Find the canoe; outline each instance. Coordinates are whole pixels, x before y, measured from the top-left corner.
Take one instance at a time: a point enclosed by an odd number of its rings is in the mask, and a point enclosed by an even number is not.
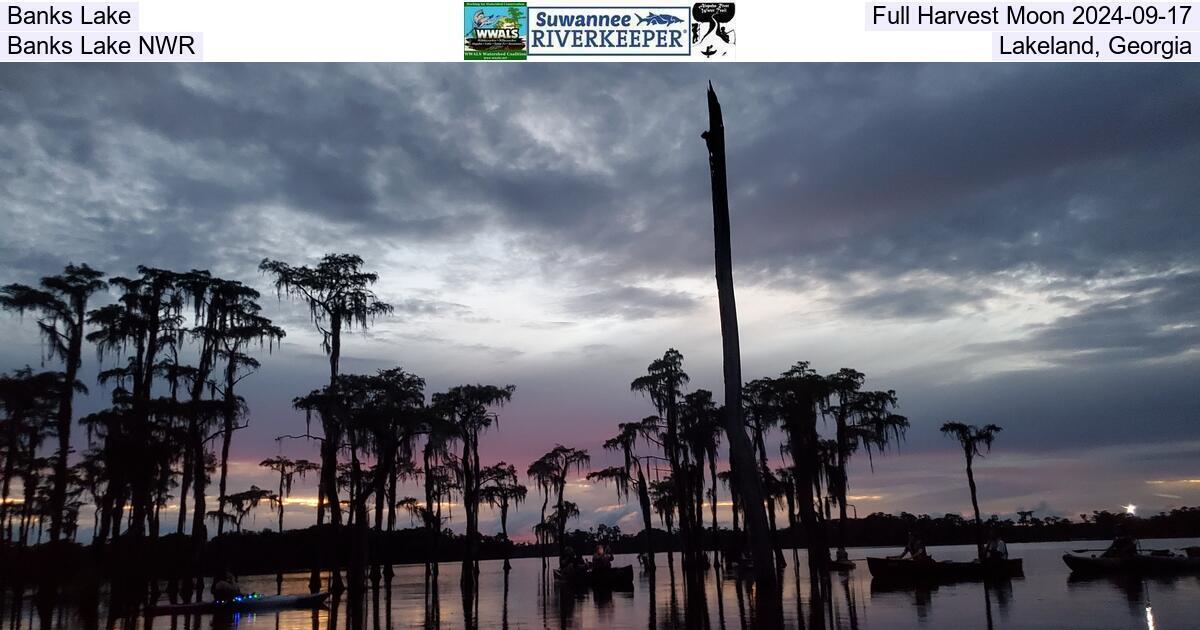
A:
[[[1021,559],[996,560],[983,562],[975,561],[965,562],[943,561],[916,561],[909,559],[875,558],[867,557],[868,567],[873,577],[882,580],[901,582],[946,582],[1018,577],[1023,576],[1023,563]]]
[[[1135,573],[1133,558],[1103,557],[1098,555],[1074,552],[1069,552],[1062,555],[1064,563],[1075,573],[1093,574],[1106,573]]]
[[[1063,559],[1072,572],[1084,574],[1160,574],[1200,572],[1200,557],[1190,556],[1164,552],[1141,553],[1130,557],[1103,557],[1097,553],[1077,552],[1071,552],[1063,554]]]
[[[588,567],[565,571],[561,569],[554,569],[554,578],[561,583],[575,586],[585,586],[598,589],[609,590],[633,590],[633,569],[632,564],[601,569]]]
[[[589,572],[590,583],[593,588],[609,589],[614,590],[629,590],[633,589],[634,577],[632,564],[623,566],[615,566],[605,570],[598,570],[594,569]]]
[[[243,596],[233,600],[192,602],[188,603],[166,604],[149,607],[146,611],[148,615],[172,615],[192,613],[211,614],[254,612],[288,609],[306,609],[320,607],[329,596],[327,591],[313,594],[293,595],[264,595],[254,594]]]

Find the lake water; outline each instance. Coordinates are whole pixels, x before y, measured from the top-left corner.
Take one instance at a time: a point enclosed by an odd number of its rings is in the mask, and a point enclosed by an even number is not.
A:
[[[813,593],[801,552],[798,572],[790,551],[783,581],[785,618],[789,628],[858,630],[911,628],[1108,629],[1167,629],[1200,628],[1200,575],[1144,579],[1073,579],[1060,557],[1065,550],[1098,547],[1098,542],[1010,544],[1010,555],[1024,558],[1025,576],[1000,585],[966,583],[919,589],[893,589],[874,584],[864,561],[848,574],[833,574],[825,597]],[[669,572],[664,554],[654,580],[638,571],[633,593],[566,595],[542,579],[538,559],[516,559],[507,578],[498,560],[481,563],[476,625],[481,628],[597,628],[601,629],[703,627],[740,629],[753,627],[751,585],[708,572],[706,591],[707,620],[686,619],[682,576]],[[459,565],[443,564],[438,598],[431,603],[425,592],[422,565],[398,565],[390,587],[371,591],[363,605],[367,628],[465,628],[463,599],[458,587]],[[326,610],[283,612],[230,617],[195,615],[138,620],[137,628],[173,630],[200,630],[224,628],[332,630],[348,627],[348,604],[344,598]],[[20,608],[8,601],[0,618],[0,630],[39,629],[38,618],[27,601]],[[265,593],[276,593],[275,576],[242,577],[243,588]],[[974,547],[930,547],[936,559],[971,559]],[[282,593],[307,593],[307,574],[284,575]],[[51,626],[58,629],[82,627],[79,612],[63,608]],[[1172,548],[1200,544],[1196,539],[1144,541],[1144,548]],[[852,559],[897,553],[897,548],[851,549]],[[632,557],[618,557],[616,564],[636,563]]]

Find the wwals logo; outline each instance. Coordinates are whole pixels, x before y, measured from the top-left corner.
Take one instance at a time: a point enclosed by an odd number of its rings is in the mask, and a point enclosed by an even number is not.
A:
[[[491,59],[512,60],[525,60],[528,52],[528,11],[524,2],[465,2],[464,7],[464,59],[469,60]]]

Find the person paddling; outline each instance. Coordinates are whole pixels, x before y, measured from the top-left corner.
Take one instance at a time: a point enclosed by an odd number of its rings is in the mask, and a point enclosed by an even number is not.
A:
[[[1008,552],[1006,544],[1000,536],[997,527],[992,527],[989,531],[989,537],[985,549],[985,559],[992,561],[1008,560]]]
[[[889,557],[893,559],[902,559],[907,556],[916,561],[927,561],[932,560],[927,553],[923,541],[914,533],[909,531],[908,540],[904,549],[901,554]]]
[[[592,559],[592,566],[593,570],[605,570],[610,569],[613,556],[602,543],[597,546]]]
[[[1116,529],[1113,541],[1107,549],[1102,553],[1101,557],[1124,558],[1129,558],[1137,555],[1138,551],[1138,543],[1134,538],[1125,534],[1124,529],[1119,526]]]
[[[235,576],[228,569],[222,573],[220,578],[214,581],[210,591],[215,601],[230,601],[243,594]]]

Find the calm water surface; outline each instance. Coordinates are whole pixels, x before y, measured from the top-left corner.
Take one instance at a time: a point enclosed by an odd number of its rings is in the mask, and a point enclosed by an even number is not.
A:
[[[785,619],[788,627],[863,630],[889,628],[997,628],[1176,629],[1200,627],[1200,576],[1145,579],[1073,579],[1060,557],[1064,550],[1098,546],[1096,542],[1010,544],[1011,556],[1025,558],[1025,577],[999,585],[968,583],[918,589],[893,589],[873,583],[864,561],[849,574],[833,574],[826,596],[812,590],[802,553],[797,564],[789,552],[784,584]],[[634,592],[605,595],[591,592],[570,595],[542,579],[538,559],[516,559],[507,578],[499,561],[482,562],[476,617],[479,628],[652,628],[703,627],[739,629],[754,627],[750,584],[709,573],[706,583],[707,620],[686,619],[683,579],[667,570],[667,558],[662,556],[655,581],[645,574],[636,575]],[[371,591],[363,605],[367,628],[466,627],[457,563],[443,565],[438,598],[426,597],[422,565],[399,565],[390,586]],[[234,616],[193,615],[139,620],[137,628],[172,630],[201,630],[229,628],[331,630],[348,627],[349,605],[344,598],[327,609]],[[19,607],[9,600],[0,619],[0,630],[39,629],[39,620],[27,601]],[[276,593],[275,576],[242,577],[242,587],[264,593]],[[51,626],[59,629],[83,627],[79,611],[63,607]],[[971,559],[974,547],[931,547],[937,559]],[[284,575],[283,593],[307,593],[307,574]],[[1171,548],[1200,543],[1197,539],[1146,541],[1146,548]],[[851,558],[897,553],[897,549],[851,549]],[[631,557],[618,557],[617,564],[636,563]]]

